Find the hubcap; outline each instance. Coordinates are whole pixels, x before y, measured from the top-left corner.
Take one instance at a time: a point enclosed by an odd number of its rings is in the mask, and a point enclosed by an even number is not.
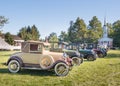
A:
[[[19,62],[18,62],[15,60],[11,60],[8,65],[8,68],[11,73],[16,73],[20,70],[20,66]]]
[[[57,68],[58,74],[64,74],[66,71],[66,67],[62,65],[58,66],[58,70]]]
[[[79,64],[79,60],[77,59],[73,59],[73,63],[74,65],[78,65]]]
[[[18,66],[16,63],[12,63],[10,66],[11,69],[13,70],[17,70]]]
[[[57,65],[56,63],[55,69],[55,73],[59,76],[64,76],[68,74],[69,70],[68,66],[64,63],[58,63]]]
[[[102,57],[104,55],[100,54],[99,53],[99,57]]]
[[[92,61],[93,59],[92,55],[91,57],[90,55],[89,60]]]

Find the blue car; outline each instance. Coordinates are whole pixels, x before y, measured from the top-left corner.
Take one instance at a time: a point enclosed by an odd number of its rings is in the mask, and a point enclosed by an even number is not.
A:
[[[79,52],[81,52],[79,53],[83,55],[83,58],[89,60],[87,61],[92,61],[96,60],[97,56],[98,57],[96,53],[92,50],[86,49],[78,49]]]

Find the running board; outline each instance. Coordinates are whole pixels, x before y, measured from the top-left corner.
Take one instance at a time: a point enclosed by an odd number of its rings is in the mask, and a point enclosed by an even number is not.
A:
[[[29,67],[22,67],[22,69],[26,69],[35,70],[45,70],[41,68]]]

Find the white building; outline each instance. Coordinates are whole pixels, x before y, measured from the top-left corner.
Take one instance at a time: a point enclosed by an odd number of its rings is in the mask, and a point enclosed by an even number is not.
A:
[[[105,48],[110,47],[110,49],[113,45],[113,39],[108,37],[108,29],[106,24],[106,20],[104,20],[103,33],[103,37],[99,39],[98,40],[98,45],[105,47]]]
[[[12,35],[12,37],[14,41],[14,45],[11,45],[6,42],[5,41],[5,37],[4,36],[6,35],[3,34],[1,35],[0,36],[0,50],[21,50],[21,43],[25,41],[23,40],[19,37],[15,35]]]

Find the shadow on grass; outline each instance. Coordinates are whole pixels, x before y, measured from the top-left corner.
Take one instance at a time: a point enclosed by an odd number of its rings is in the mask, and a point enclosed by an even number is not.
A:
[[[97,60],[91,61],[87,61],[89,60],[84,59],[84,62],[93,62]]]
[[[111,66],[120,66],[120,63],[115,63],[117,64],[108,64]]]
[[[19,75],[25,75],[38,76],[56,76],[54,72],[53,71],[39,70],[22,70],[19,72],[14,74]],[[0,74],[13,74],[8,71],[8,68],[0,68]]]
[[[1,56],[8,56],[8,57],[12,55],[13,54],[2,54],[4,55],[0,55]]]
[[[116,54],[109,53],[105,58],[107,59],[112,58],[120,58],[120,53]]]

